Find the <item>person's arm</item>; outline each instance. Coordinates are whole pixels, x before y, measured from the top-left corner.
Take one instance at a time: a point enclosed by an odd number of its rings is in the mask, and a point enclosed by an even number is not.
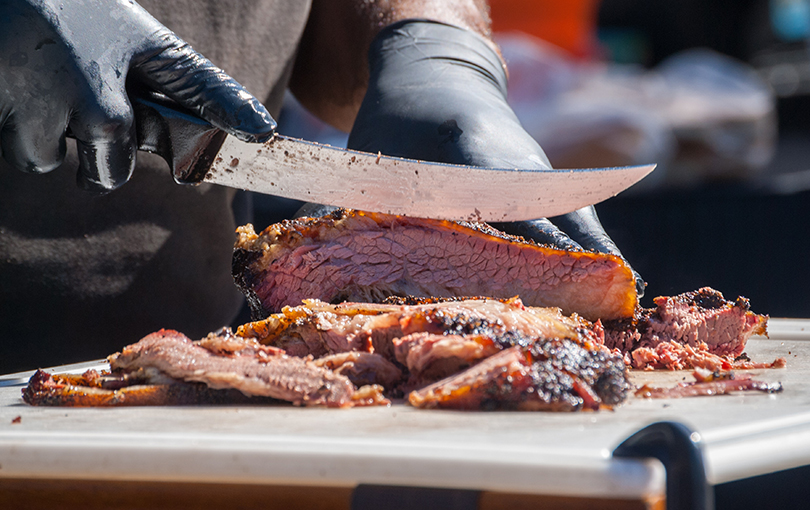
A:
[[[539,169],[550,169],[551,165],[541,147],[523,128],[506,100],[507,79],[506,70],[497,48],[489,36],[490,26],[485,3],[460,0],[444,2],[440,10],[432,1],[361,2],[352,0],[316,0],[294,72],[292,90],[303,105],[338,128],[350,129],[349,148],[400,157],[488,167]],[[594,208],[588,207],[557,218],[494,225],[502,230],[565,249],[583,248],[622,255],[601,225]],[[638,291],[643,294],[644,281],[637,275]]]
[[[88,189],[107,192],[129,180],[135,166],[136,148],[134,116],[127,95],[127,86],[138,85],[163,93],[216,126],[246,141],[261,141],[273,135],[275,123],[262,104],[235,81],[188,45],[131,0],[95,0],[73,1],[41,0],[6,0],[0,3],[0,154],[11,165],[23,171],[44,173],[61,166],[66,154],[66,134],[68,127],[77,141],[79,161],[78,184]]]
[[[405,19],[429,19],[462,27],[481,35],[496,49],[495,43],[491,43],[489,9],[486,0],[381,0],[374,2],[359,0],[314,0],[308,23],[300,45],[289,89],[307,109],[329,124],[346,132],[350,131],[365,94],[368,82],[368,50],[373,39],[384,27]]]

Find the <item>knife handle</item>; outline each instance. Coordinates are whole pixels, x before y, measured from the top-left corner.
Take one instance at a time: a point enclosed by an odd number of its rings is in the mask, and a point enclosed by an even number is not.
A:
[[[134,112],[138,150],[156,154],[163,158],[169,165],[174,180],[181,184],[196,184],[202,182],[224,141],[227,134],[160,93],[139,89],[128,89],[128,95]],[[67,137],[76,138],[68,128]]]

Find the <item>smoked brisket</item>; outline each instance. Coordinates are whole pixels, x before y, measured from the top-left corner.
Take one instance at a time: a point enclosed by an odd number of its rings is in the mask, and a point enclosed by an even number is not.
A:
[[[517,346],[511,347],[496,354],[467,370],[411,393],[408,400],[414,407],[477,410],[575,411],[584,409],[597,410],[604,405],[609,406],[623,402],[629,387],[624,374],[625,368],[620,358],[598,350],[585,352],[567,340],[538,343],[528,348]]]
[[[706,287],[671,297],[658,297],[654,299],[655,308],[638,310],[634,318],[616,321],[605,321],[605,345],[629,354],[628,361],[636,368],[664,368],[677,369],[715,366],[724,359],[732,360],[743,353],[747,339],[756,334],[766,335],[767,316],[752,313],[747,298],[739,297],[733,301],[726,300],[721,293],[711,288]],[[730,363],[725,369],[731,369]]]
[[[141,379],[127,374],[112,374],[91,369],[80,375],[50,374],[39,369],[31,378],[28,385],[23,391],[23,400],[30,405],[42,406],[91,407],[113,407],[167,405],[175,406],[194,405],[277,404],[281,401],[267,397],[249,397],[237,390],[229,389],[219,390],[210,388],[202,383],[188,383],[178,380],[167,380],[168,378],[158,381],[148,378]]]
[[[285,354],[281,349],[261,345],[254,341],[235,336],[226,331],[216,333],[196,342],[175,331],[162,330],[148,336],[109,358],[113,372],[129,372],[149,368],[157,370],[169,377],[187,382],[201,382],[213,389],[236,389],[249,396],[263,396],[291,402],[300,405],[325,405],[331,407],[348,407],[352,405],[356,388],[347,377],[318,366],[311,361]]]
[[[528,307],[519,299],[499,300],[478,298],[466,300],[403,300],[420,304],[395,304],[343,303],[335,305],[309,299],[299,307],[288,307],[266,319],[241,326],[236,334],[273,346],[294,346],[300,356],[336,356],[338,352],[360,349],[381,354],[408,376],[399,381],[399,392],[410,393],[409,402],[419,407],[442,407],[462,409],[577,410],[612,406],[622,402],[628,390],[626,368],[621,356],[604,347],[601,328],[578,316],[564,316],[559,309]]]
[[[505,234],[485,224],[421,219],[343,209],[322,217],[297,219],[272,225],[257,235],[251,224],[239,228],[233,256],[233,274],[236,283],[247,297],[254,319],[264,318],[286,306],[298,306],[304,299],[317,299],[327,302],[378,302],[389,296],[485,296],[500,298],[519,296],[527,305],[559,307],[566,314],[576,313],[590,320],[632,318],[638,302],[632,270],[620,257],[588,251],[567,251],[539,245],[521,238]]]

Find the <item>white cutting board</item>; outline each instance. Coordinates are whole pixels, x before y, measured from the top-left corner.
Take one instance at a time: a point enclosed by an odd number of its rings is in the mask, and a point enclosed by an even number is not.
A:
[[[786,369],[753,371],[758,379],[783,382],[784,392],[772,395],[755,393],[685,399],[655,400],[631,399],[613,412],[557,413],[419,411],[399,402],[390,408],[316,409],[290,407],[236,407],[50,408],[26,406],[19,397],[22,386],[1,386],[20,376],[0,377],[0,477],[282,484],[352,487],[360,483],[454,488],[586,497],[641,498],[663,494],[666,481],[660,462],[611,458],[611,450],[634,432],[655,421],[678,420],[696,429],[703,437],[709,482],[719,483],[810,464],[810,320],[771,319],[770,338],[752,337],[746,350],[754,361],[768,361],[784,356],[789,361]],[[635,380],[670,385],[690,376],[689,372],[634,373]]]

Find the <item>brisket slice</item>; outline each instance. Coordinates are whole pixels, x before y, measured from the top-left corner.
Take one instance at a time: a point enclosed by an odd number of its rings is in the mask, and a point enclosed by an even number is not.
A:
[[[395,353],[398,361],[407,367],[409,371],[417,380],[426,381],[437,380],[458,372],[500,351],[501,347],[487,335],[448,335],[420,332],[394,339]]]
[[[669,343],[687,346],[721,356],[736,357],[743,353],[746,341],[754,334],[766,334],[767,316],[758,315],[750,311],[749,301],[742,296],[733,301],[726,300],[721,293],[711,288],[706,287],[672,297],[658,297],[653,300],[657,308],[639,310],[633,320],[605,321],[605,346],[627,352],[632,352],[641,348],[646,355],[654,353],[658,344]]]
[[[220,332],[195,343],[176,331],[162,330],[148,336],[109,358],[113,371],[130,372],[146,368],[156,369],[172,378],[189,382],[201,382],[214,389],[236,389],[249,396],[265,396],[287,401],[300,405],[324,405],[332,407],[351,407],[355,388],[348,378],[316,365],[310,361],[284,354],[282,350],[272,347],[263,346],[253,341]]]
[[[401,361],[395,351],[394,340],[416,333],[429,333],[437,335],[485,335],[496,337],[510,331],[519,333],[526,337],[565,338],[601,343],[601,330],[594,329],[591,323],[579,317],[567,317],[557,309],[527,307],[517,298],[502,301],[482,298],[474,299],[432,302],[414,305],[355,303],[344,303],[333,305],[315,299],[305,300],[302,306],[287,307],[263,320],[239,326],[236,336],[255,339],[263,344],[284,348],[288,354],[319,357],[327,353],[333,354],[353,350],[378,353],[392,362]]]
[[[571,341],[551,341],[540,346],[527,348],[516,346],[503,350],[468,369],[409,394],[410,405],[421,408],[444,408],[474,410],[512,409],[516,410],[573,411],[584,409],[596,410],[603,406],[610,406],[623,401],[629,388],[625,375],[624,365],[618,357],[602,359],[597,364],[595,358],[579,353],[564,353],[560,359],[552,356],[571,348]],[[603,369],[595,369],[600,364]]]
[[[245,294],[256,319],[278,312],[285,306],[298,306],[303,300],[315,298],[326,302],[357,301],[377,302],[389,296],[469,296],[484,295],[496,298],[508,298],[519,295],[526,305],[560,307],[565,314],[577,313],[589,319],[618,319],[632,316],[638,301],[632,271],[618,256],[585,251],[567,251],[539,245],[501,232],[485,224],[449,222],[347,210],[339,210],[323,217],[292,220],[272,225],[257,235],[251,224],[239,228],[233,259],[233,273],[236,283]]]
[[[93,407],[111,407],[165,405],[179,406],[192,405],[276,404],[280,401],[267,397],[248,397],[239,391],[231,389],[219,390],[212,389],[201,383],[189,383],[175,380],[156,383],[120,375],[116,375],[90,370],[80,375],[55,375],[39,370],[30,378],[28,386],[23,390],[23,400],[30,405],[42,406]]]

